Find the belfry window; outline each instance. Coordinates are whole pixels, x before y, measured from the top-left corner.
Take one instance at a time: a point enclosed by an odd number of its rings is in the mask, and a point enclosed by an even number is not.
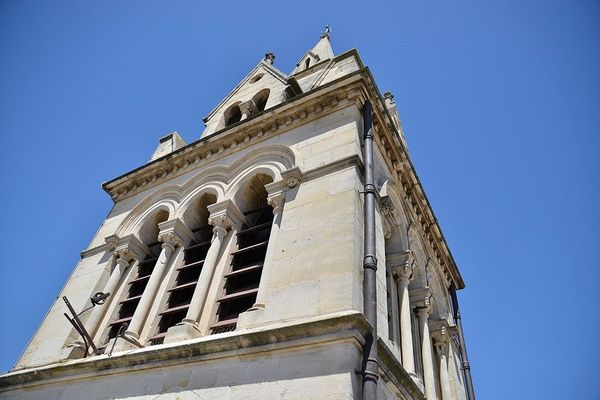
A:
[[[209,248],[211,244],[212,232],[212,226],[208,225],[208,214],[207,205],[214,202],[216,198],[212,195],[204,195],[190,206],[183,218],[187,226],[191,228],[194,238],[184,250],[183,264],[176,268],[174,281],[167,293],[166,307],[158,314],[159,320],[156,332],[149,340],[150,345],[162,344],[169,328],[181,322],[186,316]]]
[[[158,240],[158,223],[168,220],[168,213],[161,210],[142,227],[139,234],[141,241],[148,247],[150,254],[137,264],[137,271],[130,279],[125,290],[126,294],[124,299],[119,302],[115,315],[109,323],[108,340],[115,338],[123,324],[129,324],[132,319],[135,312],[145,290],[161,250],[161,244]]]
[[[269,89],[264,89],[260,91],[259,91],[252,99],[258,111],[264,111],[266,106],[270,91]]]
[[[239,104],[234,104],[227,109],[224,114],[225,122],[225,126],[228,126],[238,122],[241,120],[242,114],[240,109]]]
[[[259,175],[253,179],[243,193],[252,198],[242,206],[245,222],[238,233],[236,250],[231,253],[232,258],[229,270],[225,276],[225,281],[221,296],[217,299],[218,305],[216,322],[211,327],[211,334],[226,332],[235,330],[239,314],[244,312],[251,308],[255,302],[259,286],[273,220],[273,210],[266,202],[267,195],[264,185],[268,177]]]

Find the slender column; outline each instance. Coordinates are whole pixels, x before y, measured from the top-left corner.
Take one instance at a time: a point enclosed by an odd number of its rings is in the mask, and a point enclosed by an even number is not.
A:
[[[227,229],[224,220],[214,219],[209,219],[209,223],[214,226],[211,244],[205,258],[200,275],[193,294],[191,302],[186,315],[182,322],[196,326],[206,299],[209,288],[217,262],[223,239],[227,233]]]
[[[450,400],[452,399],[448,369],[448,336],[445,328],[442,328],[441,332],[434,336],[435,347],[439,358],[439,376],[442,396],[442,400]]]
[[[423,364],[423,373],[425,388],[425,393],[428,400],[436,400],[435,380],[435,376],[433,362],[432,346],[428,322],[429,316],[431,313],[431,308],[428,299],[426,301],[426,306],[417,308],[417,310],[421,340],[421,352]]]
[[[398,300],[400,312],[400,323],[401,345],[402,363],[406,371],[410,374],[415,375],[415,368],[413,344],[410,301],[409,296],[408,286],[413,276],[414,262],[409,252],[407,252],[405,261],[400,265],[392,268],[392,272],[398,287]]]
[[[281,190],[269,195],[267,201],[269,205],[273,207],[273,214],[274,216],[268,244],[263,265],[256,301],[251,310],[261,309],[265,307],[267,295],[268,283],[270,279],[275,250],[279,234],[283,208],[285,200],[285,190]]]
[[[146,287],[135,311],[132,319],[125,333],[131,338],[138,339],[142,327],[146,319],[149,310],[155,298],[166,268],[175,249],[181,243],[174,233],[170,232],[163,235],[159,235],[159,239],[162,243],[161,252],[149,279]]]
[[[109,294],[111,301],[115,293],[118,285],[124,273],[130,265],[133,260],[132,258],[128,258],[121,252],[115,251],[113,256],[116,260],[116,265],[112,271],[108,281],[102,291]],[[102,306],[94,307],[89,319],[85,324],[89,334],[93,339],[99,327],[100,322],[107,310],[108,306],[104,305]]]

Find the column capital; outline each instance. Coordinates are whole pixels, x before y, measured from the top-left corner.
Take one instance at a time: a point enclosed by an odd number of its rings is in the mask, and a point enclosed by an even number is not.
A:
[[[413,304],[416,309],[424,308],[431,309],[435,301],[430,287],[426,286],[424,287],[416,288],[412,288],[409,290],[410,296],[411,304]]]
[[[163,243],[163,248],[170,247],[172,251],[179,246],[186,245],[192,241],[194,237],[194,235],[184,222],[179,218],[175,218],[158,224],[159,230],[158,240]]]
[[[110,250],[112,250],[115,258],[123,260],[129,263],[133,260],[140,260],[150,253],[148,247],[144,244],[135,235],[131,234],[121,238],[116,235],[112,235],[106,238],[105,240]]]
[[[267,202],[273,209],[273,214],[277,214],[278,212],[282,211],[285,200],[286,194],[288,187],[283,179],[282,181],[278,181],[267,184],[265,188],[268,194],[267,198]]]
[[[209,215],[208,222],[211,225],[216,228],[228,229],[242,225],[245,219],[243,214],[232,200],[228,199],[217,203],[215,203],[208,206]],[[215,230],[212,231],[216,233]]]
[[[408,283],[412,280],[416,262],[413,255],[412,251],[408,250],[407,251],[395,253],[387,256],[387,262],[390,264],[392,275],[397,281],[404,281],[404,283]]]
[[[303,173],[299,167],[294,167],[282,172],[281,173],[282,179],[284,180],[285,184],[288,188],[293,188],[298,185],[302,181]]]

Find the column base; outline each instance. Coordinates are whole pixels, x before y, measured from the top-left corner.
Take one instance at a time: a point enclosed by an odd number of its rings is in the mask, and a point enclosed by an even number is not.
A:
[[[145,346],[139,341],[137,333],[133,332],[126,331],[123,336],[125,336],[134,343],[132,343],[121,337],[118,337],[111,340],[107,346],[107,352],[111,349],[115,340],[116,340],[116,344],[114,346],[113,352],[139,349]]]
[[[424,393],[425,389],[423,381],[414,373],[410,372],[409,374],[412,379],[422,392]]]
[[[261,307],[256,307],[254,306],[245,312],[239,314],[237,324],[237,329],[245,329],[254,328],[263,325],[263,317],[265,310],[264,305]]]
[[[247,310],[247,312],[252,311],[261,310],[265,308],[265,304],[263,303],[255,303],[251,308]]]
[[[184,320],[185,321],[169,328],[164,339],[164,343],[170,343],[193,339],[197,338],[202,336],[200,331],[196,325]]]
[[[81,341],[76,341],[69,344],[63,349],[64,358],[69,359],[77,359],[85,357],[85,344]],[[93,355],[93,350],[92,353]]]

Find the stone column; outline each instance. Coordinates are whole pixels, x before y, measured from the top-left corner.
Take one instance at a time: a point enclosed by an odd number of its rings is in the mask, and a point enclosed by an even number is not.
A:
[[[414,260],[410,251],[401,254],[402,258],[400,263],[392,267],[392,273],[397,284],[398,290],[398,300],[400,312],[400,325],[401,345],[402,363],[406,371],[413,376],[415,375],[415,368],[413,344],[411,316],[411,309],[409,295],[408,286],[413,276],[414,264]]]
[[[110,294],[109,300],[113,299],[119,283],[124,273],[134,260],[134,257],[127,257],[127,253],[115,251],[113,257],[115,260],[116,265],[112,271],[108,281],[102,291],[102,292]],[[101,320],[106,312],[108,303],[103,305],[94,307],[91,315],[85,324],[87,330],[91,338],[93,338],[97,331]]]
[[[435,347],[439,360],[439,376],[442,398],[442,400],[450,400],[452,399],[448,369],[448,357],[449,341],[446,328],[443,327],[441,330],[434,335],[434,341]]]
[[[193,235],[180,219],[175,219],[158,224],[160,232],[158,238],[162,243],[161,252],[155,265],[142,296],[137,306],[132,319],[125,333],[128,337],[137,341],[151,306],[157,295],[157,292],[162,280],[167,266],[176,247],[186,244],[192,239]]]
[[[272,267],[274,260],[274,255],[279,233],[283,208],[285,200],[286,189],[281,187],[274,189],[273,191],[273,183],[265,186],[269,194],[266,202],[273,208],[273,214],[274,216],[262,270],[259,286],[255,303],[249,311],[263,309],[266,303],[268,287]]]
[[[417,312],[419,324],[421,340],[421,351],[423,367],[423,374],[426,398],[429,400],[436,400],[435,378],[431,340],[428,322],[429,316],[431,313],[431,307],[429,303],[429,299],[426,299],[424,307],[417,308]]]
[[[213,226],[213,235],[210,247],[208,251],[188,310],[186,316],[182,322],[196,326],[205,302],[217,263],[223,240],[226,235],[228,230],[233,226],[241,225],[243,219],[243,215],[231,200],[226,201],[209,206],[210,216],[207,222]]]
[[[98,331],[100,323],[115,298],[118,287],[126,270],[136,261],[142,258],[149,253],[148,248],[134,235],[129,235],[120,239],[116,235],[112,235],[104,239],[108,246],[109,250],[113,252],[113,259],[116,265],[113,269],[109,278],[102,291],[105,293],[110,293],[108,300],[105,304],[94,307],[89,319],[86,321],[85,326],[93,340]]]
[[[228,230],[234,227],[238,227],[242,225],[244,217],[235,204],[230,200],[226,200],[221,202],[212,204],[208,206],[209,215],[208,223],[214,227],[210,246],[205,258],[186,316],[181,322],[169,328],[165,337],[164,343],[171,343],[198,337],[201,335],[200,329],[197,324],[203,310],[220,254],[223,241],[227,234]]]

